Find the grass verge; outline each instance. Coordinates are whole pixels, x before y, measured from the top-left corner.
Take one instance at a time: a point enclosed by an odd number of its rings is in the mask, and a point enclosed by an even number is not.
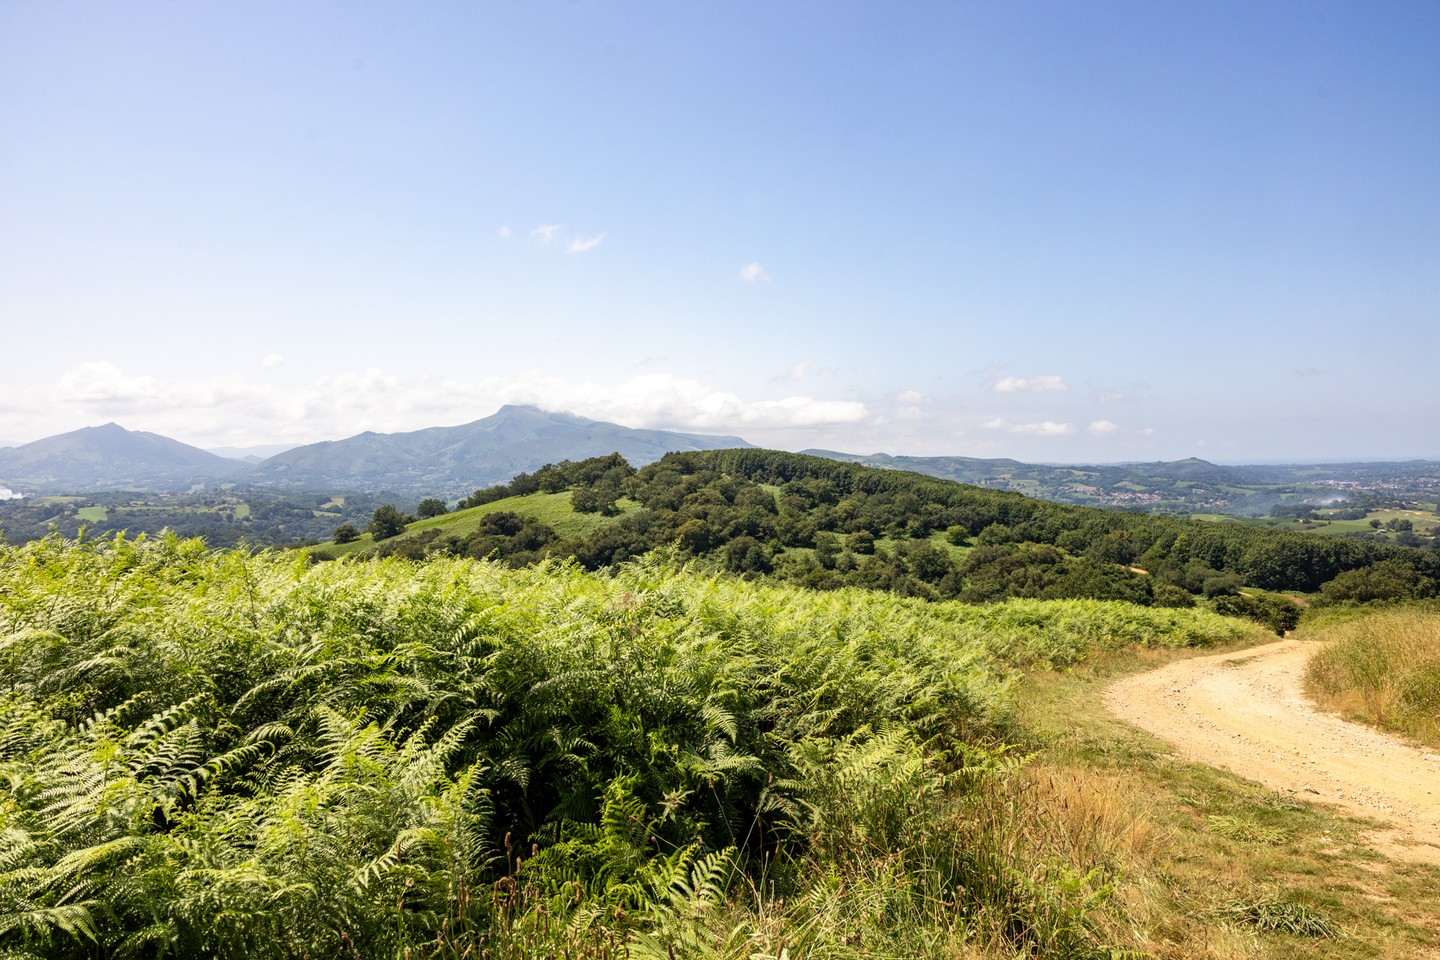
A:
[[[1378,611],[1353,618],[1339,619],[1320,626],[1312,638],[1331,642],[1310,660],[1305,680],[1307,691],[1322,708],[1352,719],[1405,735],[1431,748],[1440,748],[1440,609],[1407,607]]]
[[[1440,870],[1425,865],[1388,861],[1363,843],[1369,822],[1336,814],[1292,795],[1274,792],[1218,769],[1177,759],[1163,742],[1112,717],[1102,703],[1109,682],[1195,654],[1187,651],[1127,649],[1101,653],[1067,671],[1030,671],[1018,689],[1018,725],[1035,752],[1024,777],[1012,783],[1029,859],[1064,861],[1090,872],[1090,882],[1111,885],[1101,939],[1160,960],[1259,958],[1407,958],[1440,956]]]

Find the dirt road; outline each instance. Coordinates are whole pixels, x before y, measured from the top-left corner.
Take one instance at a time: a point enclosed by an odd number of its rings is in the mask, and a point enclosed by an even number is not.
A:
[[[1326,802],[1391,825],[1369,835],[1375,846],[1391,856],[1440,864],[1440,755],[1418,750],[1368,728],[1317,712],[1301,692],[1301,674],[1312,647],[1292,639],[1246,650],[1186,660],[1118,682],[1106,694],[1106,704],[1117,716],[1172,743],[1182,756],[1228,770],[1277,790],[1295,792],[1297,799]]]

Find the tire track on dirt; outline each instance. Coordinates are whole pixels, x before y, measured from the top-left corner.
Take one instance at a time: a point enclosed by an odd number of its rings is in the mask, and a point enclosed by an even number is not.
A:
[[[1369,835],[1370,842],[1387,855],[1440,865],[1440,755],[1419,750],[1375,730],[1318,712],[1302,694],[1301,676],[1313,646],[1291,639],[1246,650],[1189,659],[1117,682],[1106,692],[1106,706],[1119,717],[1173,744],[1183,757],[1228,770],[1273,789],[1295,793],[1298,799],[1326,802],[1390,825]]]

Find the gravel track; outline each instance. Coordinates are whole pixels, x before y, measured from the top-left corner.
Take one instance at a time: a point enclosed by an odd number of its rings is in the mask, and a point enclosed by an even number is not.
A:
[[[1246,650],[1185,660],[1117,682],[1106,693],[1106,706],[1117,716],[1173,744],[1182,757],[1215,766],[1304,800],[1325,802],[1387,825],[1367,835],[1371,844],[1390,856],[1440,865],[1440,755],[1418,750],[1382,733],[1315,710],[1302,691],[1301,676],[1314,645],[1286,640]]]

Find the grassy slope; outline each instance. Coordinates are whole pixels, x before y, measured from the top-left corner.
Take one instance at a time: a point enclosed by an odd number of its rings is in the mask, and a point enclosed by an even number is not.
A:
[[[571,506],[571,492],[539,493],[503,499],[479,506],[417,521],[407,526],[405,533],[393,539],[398,542],[432,530],[439,530],[442,536],[466,537],[474,533],[488,514],[499,512],[513,512],[536,519],[550,527],[562,538],[581,537],[613,522],[617,518],[576,512]],[[322,544],[308,549],[311,555],[328,559],[351,555],[361,555],[372,552],[377,545],[368,533],[348,544]],[[639,504],[623,498],[618,504],[622,515],[638,508]]]
[[[561,538],[584,537],[613,522],[619,518],[575,512],[571,506],[571,492],[539,493],[502,499],[488,504],[418,521],[407,526],[406,531],[391,542],[400,542],[431,530],[439,530],[442,536],[467,537],[476,530],[488,513],[507,511],[534,518],[555,530]],[[370,534],[363,534],[360,539],[347,544],[322,544],[308,548],[309,554],[324,559],[334,559],[342,556],[363,555],[373,552],[377,546]],[[972,548],[952,545],[943,531],[937,531],[930,538],[931,544],[945,551],[958,563],[962,562]],[[621,516],[640,508],[635,501],[622,498],[618,503]],[[894,550],[900,543],[887,537],[875,540],[876,549]],[[812,553],[811,548],[788,548],[785,553]],[[772,493],[779,491],[775,486],[765,486]]]
[[[1018,723],[1039,749],[1025,779],[1016,786],[1034,843],[1066,861],[1107,863],[1119,879],[1113,896],[1142,949],[1158,958],[1391,958],[1430,956],[1440,947],[1440,869],[1385,860],[1363,843],[1365,821],[1334,815],[1295,796],[1277,794],[1221,770],[1176,759],[1164,743],[1110,716],[1101,700],[1109,681],[1193,654],[1185,651],[1127,649],[1104,654],[1064,672],[1028,672],[1018,692]],[[1339,927],[1342,938],[1318,938],[1265,930],[1238,917],[1241,907],[1262,907],[1278,921],[1320,917]]]

